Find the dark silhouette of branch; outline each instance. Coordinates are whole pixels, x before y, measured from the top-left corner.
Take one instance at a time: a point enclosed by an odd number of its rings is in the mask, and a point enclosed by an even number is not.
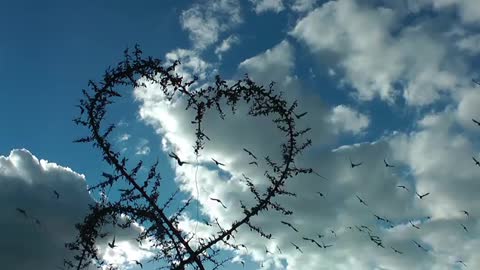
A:
[[[96,242],[106,234],[102,230],[103,226],[108,224],[122,228],[128,228],[134,221],[145,228],[136,239],[139,243],[147,239],[153,239],[152,245],[159,251],[150,261],[160,261],[169,264],[168,268],[177,270],[192,269],[205,269],[204,264],[213,265],[213,269],[219,268],[230,259],[218,260],[219,249],[217,244],[221,243],[234,247],[247,247],[243,244],[237,246],[228,242],[241,225],[270,240],[271,235],[253,223],[252,218],[264,211],[273,210],[285,215],[292,215],[291,211],[274,202],[273,198],[284,195],[297,196],[285,189],[287,180],[299,174],[308,174],[314,171],[310,168],[300,168],[295,165],[295,158],[311,145],[311,140],[302,138],[311,129],[297,130],[295,120],[301,118],[305,113],[297,114],[296,109],[298,105],[296,101],[290,104],[283,97],[281,93],[276,93],[271,82],[268,88],[258,85],[247,76],[229,85],[217,75],[212,85],[195,91],[188,90],[198,78],[188,81],[174,72],[180,63],[176,61],[166,68],[159,59],[143,57],[140,48],[136,45],[132,53],[125,49],[124,58],[116,67],[107,69],[100,82],[89,81],[88,86],[89,90],[83,90],[83,99],[79,100],[80,116],[73,120],[78,125],[87,129],[89,134],[74,142],[90,143],[102,153],[103,159],[112,169],[112,173],[103,173],[103,180],[88,191],[109,189],[115,185],[127,184],[129,188],[121,190],[120,198],[112,201],[105,197],[101,202],[90,206],[90,212],[81,224],[77,224],[78,235],[75,241],[65,246],[75,252],[76,270],[84,269],[96,261],[100,265],[106,265],[99,257]],[[115,150],[109,138],[116,126],[104,123],[110,105],[123,96],[116,89],[132,88],[145,86],[140,79],[159,85],[166,99],[170,101],[174,98],[184,98],[187,102],[186,110],[192,110],[196,117],[190,122],[195,125],[195,143],[193,151],[197,157],[210,139],[203,128],[204,118],[208,110],[216,110],[222,119],[225,119],[223,104],[229,107],[234,114],[238,103],[242,101],[249,105],[248,116],[269,116],[277,128],[285,134],[286,141],[279,146],[282,151],[282,158],[276,161],[266,156],[267,168],[264,175],[269,186],[262,192],[248,177],[244,176],[246,183],[255,199],[250,206],[240,201],[243,216],[224,229],[215,219],[219,231],[206,238],[197,238],[198,243],[192,244],[193,235],[178,228],[180,215],[190,203],[190,198],[170,216],[165,213],[171,202],[177,200],[176,193],[169,197],[160,196],[160,184],[162,179],[156,170],[158,161],[150,167],[150,171],[146,179],[141,179],[137,174],[143,164],[140,160],[132,169],[126,156]],[[179,166],[186,164],[172,152],[170,157],[176,159]],[[118,219],[122,214],[128,217],[127,222]],[[217,166],[225,165],[212,158]],[[110,245],[115,246],[114,240]]]

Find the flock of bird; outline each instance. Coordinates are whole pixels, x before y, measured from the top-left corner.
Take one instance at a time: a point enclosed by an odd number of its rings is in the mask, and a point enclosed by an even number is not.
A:
[[[345,228],[352,230],[356,228],[359,232],[366,233],[371,241],[381,248],[385,248],[382,239],[378,236],[373,234],[373,230],[369,227],[365,225],[356,225],[352,226],[348,226]],[[306,236],[302,236],[301,240],[311,243],[322,249],[326,249],[333,246],[333,244],[325,244],[323,241],[325,235],[317,234],[318,239],[311,238]],[[376,221],[387,225],[391,228],[395,228],[395,224],[389,219],[385,217],[382,217],[372,212],[372,214]],[[253,160],[247,164],[258,166],[257,157],[250,151],[244,148],[243,149]],[[191,163],[183,161],[173,152],[168,155],[176,160],[179,166]],[[294,225],[289,222],[282,220],[281,223],[291,229],[296,233],[301,233]],[[429,250],[420,243],[412,239],[412,244],[424,252],[429,252]],[[363,162],[353,162],[349,156],[350,168],[354,169],[363,165]],[[422,194],[415,192],[416,197],[421,200],[430,195],[430,192],[426,192]],[[358,195],[355,195],[359,203],[368,208],[369,206],[367,202]],[[396,254],[403,256],[404,252],[390,245],[390,249]],[[210,200],[214,201],[220,204],[223,208],[227,209],[227,206],[219,199],[210,197]],[[301,246],[293,242],[289,242],[298,252],[303,253]],[[384,168],[395,168],[396,166],[383,159]],[[412,228],[419,230],[422,228],[417,224],[411,220],[408,221]],[[404,185],[397,185],[396,187],[404,190],[410,192],[410,189]],[[462,260],[458,260],[454,263],[467,267],[466,263]],[[226,165],[212,158],[211,160],[218,166],[223,166]],[[468,219],[470,216],[469,212],[465,210],[460,210]],[[459,223],[465,232],[468,232],[468,228],[462,223]],[[480,167],[480,161],[473,157],[472,157],[476,165]],[[265,255],[274,254],[265,247]],[[312,172],[326,180],[330,180],[329,179],[313,171]],[[324,193],[317,191],[315,192],[321,197],[325,197]],[[335,230],[329,230],[336,239],[337,236]],[[282,254],[281,250],[277,244],[276,248],[279,253]],[[472,119],[476,124],[480,126],[480,122]],[[244,260],[239,262],[244,266],[245,266]],[[426,221],[432,218],[430,217],[425,217]],[[246,248],[245,244],[238,246]],[[203,221],[208,225],[211,226],[207,221]]]
[[[373,232],[367,225],[355,225],[345,227],[353,231],[353,226],[360,232],[367,233],[371,241],[380,247],[385,248],[382,241],[379,236],[373,234]],[[300,238],[301,240],[312,243],[319,248],[326,249],[333,246],[333,244],[325,244],[323,241],[324,235],[317,234],[318,240],[304,236]],[[25,218],[33,220],[38,225],[42,225],[39,219],[31,215],[24,208],[16,208],[16,211]],[[395,227],[392,221],[386,217],[382,217],[372,212],[373,215],[376,221],[381,222],[385,224],[389,224],[390,228]],[[181,166],[192,163],[181,160],[175,152],[169,153],[169,157],[175,159],[178,165]],[[254,160],[247,164],[258,166],[257,157],[250,151],[245,148],[242,149]],[[282,220],[280,223],[292,229],[295,233],[299,233],[299,231],[295,226],[288,222]],[[354,169],[363,165],[363,162],[353,162],[349,156],[350,167]],[[424,252],[428,252],[429,250],[416,241],[412,240],[413,244]],[[367,207],[369,207],[366,201],[358,195],[355,195],[359,203]],[[210,200],[217,202],[225,209],[227,209],[227,207],[220,199],[211,197]],[[415,195],[421,200],[430,195],[430,191],[423,194],[415,193]],[[298,252],[303,253],[302,247],[293,242],[289,242]],[[108,243],[108,247],[112,249],[117,247],[114,236],[111,242]],[[216,166],[225,166],[225,164],[213,158],[210,158]],[[386,159],[382,159],[386,168],[395,168],[395,165],[388,163]],[[404,254],[404,252],[396,248],[391,246],[393,252],[400,255]],[[409,224],[415,229],[420,230],[421,228],[409,219]],[[397,187],[409,192],[410,190],[406,185],[397,185]],[[53,190],[53,194],[57,200],[62,196],[55,190]],[[474,157],[472,157],[475,165],[480,167],[480,161]],[[465,210],[459,210],[468,218],[470,217],[470,213]],[[454,263],[460,264],[465,267],[467,266],[463,260],[458,260]],[[465,232],[468,232],[468,228],[462,223],[459,224]],[[136,260],[132,261],[141,268],[143,268],[143,264]],[[73,267],[69,261],[65,260],[63,265]],[[315,193],[322,197],[326,196],[321,192],[318,191]],[[472,119],[474,123],[480,126],[480,121]],[[326,178],[313,171],[312,172],[328,181],[328,178]],[[335,230],[330,230],[333,236],[337,236]],[[282,253],[281,249],[277,245],[276,247],[278,252]],[[265,252],[267,254],[272,253],[266,247]],[[243,243],[238,246],[248,249]],[[239,261],[243,266],[245,265],[243,261]],[[205,224],[210,225],[206,220]],[[430,219],[430,217],[426,217],[426,219]]]

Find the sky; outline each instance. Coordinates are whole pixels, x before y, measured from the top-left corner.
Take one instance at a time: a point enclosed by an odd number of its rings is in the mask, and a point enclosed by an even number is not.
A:
[[[139,44],[145,55],[163,59],[166,64],[178,59],[183,63],[176,71],[187,78],[199,77],[200,81],[192,89],[208,84],[218,74],[229,82],[242,78],[246,73],[259,84],[267,85],[272,81],[290,103],[298,99],[300,111],[309,112],[298,121],[301,126],[310,127],[313,145],[296,160],[297,165],[312,167],[328,180],[313,175],[293,177],[286,185],[296,196],[276,200],[295,213],[287,218],[271,211],[254,218],[253,222],[274,236],[269,241],[245,228],[239,230],[234,241],[248,244],[248,250],[233,251],[223,245],[224,255],[236,257],[224,269],[243,269],[240,261],[245,261],[245,269],[298,269],[419,270],[480,269],[480,197],[480,169],[471,157],[480,159],[479,127],[471,119],[480,119],[480,87],[471,80],[480,77],[480,6],[476,0],[338,0],[334,1],[289,0],[99,1],[0,1],[0,124],[0,210],[3,214],[0,224],[0,261],[3,269],[51,269],[62,265],[63,258],[70,255],[63,244],[75,238],[74,224],[81,221],[90,203],[98,199],[98,194],[88,194],[87,187],[99,182],[102,172],[110,170],[96,148],[71,142],[87,133],[71,121],[80,113],[76,107],[89,80],[99,80],[105,69],[121,61],[124,49]],[[178,187],[183,191],[182,198],[193,196],[198,207],[189,209],[180,222],[182,230],[207,236],[213,229],[196,220],[200,218],[216,219],[226,227],[241,216],[240,201],[254,203],[241,180],[244,173],[261,186],[267,183],[263,175],[266,166],[260,157],[258,167],[250,165],[251,158],[241,148],[250,149],[257,157],[276,156],[283,139],[269,119],[248,117],[244,103],[235,115],[227,112],[227,120],[221,121],[216,114],[206,114],[206,131],[210,139],[195,165],[179,166],[165,154],[173,151],[187,161],[196,162],[192,147],[195,139],[191,123],[194,113],[185,109],[185,100],[167,101],[155,84],[147,82],[144,87],[122,90],[125,95],[112,107],[111,118],[119,127],[113,140],[115,147],[134,161],[142,159],[149,165],[159,158],[165,198]],[[125,269],[138,269],[133,260],[145,262],[153,255],[148,245],[140,246],[132,239],[143,228],[135,226],[127,230],[104,228],[114,232],[119,248],[112,250],[107,247],[108,238],[98,243],[104,259]],[[384,249],[371,241],[366,230],[382,238]],[[320,248],[302,237],[314,239],[332,247]],[[221,168],[212,165],[211,157],[226,164]],[[227,209],[212,201],[210,197],[220,198]],[[155,269],[157,265],[144,263],[144,269]],[[299,232],[295,232],[281,221],[291,223]],[[114,188],[109,196],[113,199],[117,194]],[[374,215],[391,221],[380,222]],[[292,243],[298,245],[304,253],[297,251]],[[351,162],[362,164],[352,169]]]

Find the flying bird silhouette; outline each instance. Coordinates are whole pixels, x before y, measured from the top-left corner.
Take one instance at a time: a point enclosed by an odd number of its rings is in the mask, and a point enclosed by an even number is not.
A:
[[[375,214],[373,214],[376,219],[382,221],[387,221],[385,219]]]
[[[388,167],[392,168],[396,166],[389,164],[384,158],[383,162],[384,160],[385,167],[387,167],[388,169]]]
[[[296,233],[297,232],[299,231],[291,224],[287,222],[283,221],[281,221],[281,223],[286,225],[293,229]]]
[[[256,165],[258,168],[258,163],[256,161],[253,161],[248,163],[250,165]]]
[[[361,225],[360,227],[366,229],[371,232],[373,231],[369,228],[369,227],[365,225]]]
[[[464,224],[460,224],[465,231],[466,232],[468,232],[468,230]]]
[[[295,116],[298,120],[299,119],[307,114],[309,112],[305,112],[297,115],[296,113]]]
[[[416,244],[416,246],[426,252],[427,252],[429,251],[417,242],[415,240],[411,240]]]
[[[172,158],[176,160],[179,166],[183,166],[185,164],[191,164],[187,162],[181,160],[176,153],[172,152],[168,155]]]
[[[26,217],[28,217],[28,216],[25,210],[21,208],[16,208],[17,211],[22,214]]]
[[[135,264],[141,266],[139,267],[143,269],[143,264],[138,261],[139,260],[134,260]]]
[[[257,157],[250,151],[245,148],[242,149],[251,156],[256,160],[257,160]]]
[[[240,261],[240,264],[241,262],[243,269],[245,266],[245,262],[244,261]]]
[[[116,247],[115,242],[115,234],[111,243],[108,243],[108,246],[113,249],[114,248]]]
[[[326,248],[334,246],[332,245],[325,245],[323,241],[322,242],[322,247],[326,249]]]
[[[332,234],[336,237],[337,237],[337,236],[334,230],[330,230]]]
[[[274,254],[270,252],[266,246],[265,247],[265,253],[267,254],[271,253],[269,254]]]
[[[430,192],[424,193],[426,194],[421,195],[416,192],[416,195],[421,199],[422,199],[426,196],[430,194]]]
[[[324,197],[324,194],[320,192],[315,192],[318,194],[319,194],[320,197]]]
[[[218,199],[210,197],[210,199],[217,202],[221,204],[223,208],[227,209],[227,208],[220,199]]]
[[[462,260],[458,260],[455,262],[461,264],[465,267],[467,267],[467,266]]]
[[[480,126],[480,122],[472,118],[472,121],[476,124]]]
[[[474,159],[475,165],[480,166],[480,161],[479,161],[473,157],[472,156],[473,161]]]
[[[404,253],[392,247],[391,248],[394,252],[399,254],[403,254]]]
[[[295,247],[296,251],[297,250],[301,253],[302,253],[304,252],[300,249],[301,248],[292,242],[289,242]]]
[[[364,200],[362,199],[357,195],[355,195],[359,201],[361,203],[368,207],[368,206]]]
[[[399,185],[396,187],[401,188],[402,188],[408,191],[410,190],[405,186],[403,185]]]
[[[322,239],[320,238],[324,237],[324,235],[318,234],[317,233],[318,238]]]
[[[279,249],[278,244],[276,247],[280,254],[282,254],[282,252],[280,248]]]
[[[465,210],[461,210],[461,212],[463,212],[468,218],[469,216],[469,212]]]
[[[57,199],[59,199],[60,195],[56,190],[53,190],[53,192]]]
[[[353,168],[354,168],[358,166],[362,165],[363,162],[355,163],[352,162],[351,158],[349,158],[350,164],[352,169]]]
[[[213,158],[211,158],[212,162],[213,160],[214,162],[217,166],[223,166],[226,165],[218,161]]]
[[[409,222],[412,226],[413,227],[417,229],[419,229],[421,228],[417,226],[413,223],[411,222],[413,221],[409,221]]]
[[[328,181],[329,179],[321,175],[315,171],[313,170],[311,170],[312,173],[318,176],[323,179]]]
[[[41,224],[40,220],[36,218],[34,218],[36,224],[40,226]]]
[[[308,241],[309,241],[315,244],[320,248],[322,248],[322,246],[315,240],[310,238],[302,237],[303,240]]]

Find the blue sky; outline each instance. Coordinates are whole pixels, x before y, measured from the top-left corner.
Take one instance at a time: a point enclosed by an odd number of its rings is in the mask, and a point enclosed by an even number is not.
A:
[[[280,223],[281,217],[271,212],[256,221],[278,235],[273,241],[263,241],[247,230],[240,231],[236,241],[250,242],[249,251],[234,253],[238,260],[245,260],[250,269],[304,269],[453,269],[461,259],[472,269],[480,267],[475,251],[480,247],[479,198],[478,169],[471,159],[479,156],[479,129],[470,119],[480,117],[480,87],[470,81],[478,77],[480,46],[480,8],[476,0],[391,0],[343,0],[329,1],[307,0],[221,0],[167,1],[86,1],[77,3],[62,1],[19,1],[2,3],[0,10],[0,82],[0,122],[3,126],[0,136],[0,183],[7,187],[0,195],[7,222],[0,226],[0,237],[20,234],[18,230],[39,240],[34,246],[40,249],[56,247],[73,233],[65,226],[80,217],[56,212],[57,201],[52,201],[51,190],[55,188],[67,197],[76,198],[76,202],[65,202],[60,210],[70,213],[75,209],[83,209],[92,198],[85,192],[85,184],[96,184],[103,170],[108,170],[97,150],[85,144],[71,143],[86,133],[71,121],[79,112],[76,106],[89,79],[98,80],[105,69],[121,60],[124,49],[138,43],[145,54],[169,61],[179,59],[183,62],[178,72],[188,78],[199,74],[202,83],[211,80],[216,73],[229,80],[235,80],[247,73],[255,80],[266,85],[273,80],[290,101],[298,99],[302,111],[308,111],[303,124],[312,128],[313,147],[297,162],[313,167],[332,181],[321,184],[315,177],[292,179],[291,189],[306,196],[280,201],[296,212],[290,221],[302,229],[302,235],[295,235]],[[235,147],[247,145],[262,155],[275,152],[275,144],[281,141],[274,129],[263,122],[236,115],[227,123],[219,122],[213,115],[207,124],[216,143],[207,146],[200,159],[199,177],[193,181],[194,166],[177,167],[164,153],[174,150],[187,160],[192,160],[190,113],[183,111],[183,103],[169,104],[155,90],[155,84],[142,88],[122,90],[127,94],[112,109],[111,120],[122,124],[115,136],[116,146],[134,160],[142,159],[151,164],[159,156],[166,193],[182,187],[185,196],[195,196],[204,218],[220,217],[225,227],[239,217],[232,211],[226,211],[209,200],[209,196],[221,198],[233,209],[249,197],[238,182],[242,171],[261,178],[263,168],[253,169],[244,164],[247,159]],[[377,248],[360,233],[356,234],[345,229],[346,224],[369,224],[391,246],[404,251],[402,256]],[[51,227],[62,232],[57,235],[34,229],[11,209],[22,203],[33,214],[51,220]],[[336,230],[339,237],[324,240],[335,244],[335,249],[318,251],[300,238]],[[7,268],[28,269],[35,264],[47,267],[58,259],[58,255],[25,256],[24,264],[18,266],[13,259],[6,261]],[[28,240],[8,237],[9,250],[0,259],[22,257],[17,248]],[[393,220],[394,228],[388,228],[372,219],[373,213]],[[195,211],[182,221],[182,228],[188,231],[194,227]],[[428,255],[416,252],[412,239],[431,247]],[[222,173],[209,163],[211,156],[227,163]],[[124,248],[137,258],[147,258],[132,245]],[[354,195],[359,195],[368,201],[369,209],[362,209]],[[301,257],[288,242],[300,243],[305,252]],[[325,192],[324,203],[310,193],[314,189]],[[281,245],[282,254],[264,254],[265,246],[272,250]],[[356,169],[350,169],[349,158],[365,163]],[[111,262],[123,263],[121,254],[112,254]],[[385,168],[383,158],[394,164],[395,168]],[[237,261],[225,269],[242,269]],[[420,200],[414,193],[432,193]],[[414,229],[408,221],[420,224],[421,230]],[[470,233],[465,234],[459,224],[466,224]],[[200,194],[194,189],[195,180],[201,185]],[[210,229],[199,226],[197,230],[208,234]],[[401,190],[397,185],[406,185],[410,191]],[[468,210],[470,217],[466,218],[460,210]],[[125,238],[136,231],[125,232]]]

